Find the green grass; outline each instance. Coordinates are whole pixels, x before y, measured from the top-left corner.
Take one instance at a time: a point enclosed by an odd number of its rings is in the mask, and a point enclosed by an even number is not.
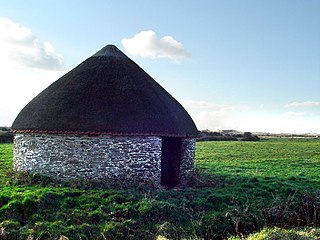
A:
[[[288,230],[275,227],[274,228],[266,229],[261,230],[259,233],[254,233],[244,238],[238,237],[232,237],[227,240],[319,240],[320,238],[320,229],[312,228],[308,227],[303,229],[290,229]]]
[[[10,171],[12,168],[13,150],[13,145],[11,144],[6,144],[0,143],[0,187],[10,180],[7,175],[8,171]]]
[[[197,166],[204,169],[211,174],[217,176],[222,176],[233,183],[238,183],[234,186],[244,190],[249,187],[256,187],[276,193],[291,189],[301,192],[311,192],[320,188],[320,141],[311,139],[268,139],[261,142],[201,142],[197,144],[196,161]]]
[[[63,235],[71,239],[158,239],[162,236],[168,239],[225,239],[233,235],[249,234],[268,227],[272,230],[274,226],[285,228],[291,228],[308,226],[320,227],[320,141],[313,139],[265,139],[259,142],[197,142],[196,161],[197,173],[193,182],[193,187],[181,190],[163,190],[129,189],[125,190],[90,188],[84,184],[73,184],[69,185],[53,182],[49,179],[37,176],[19,176],[12,173],[12,144],[0,144],[0,239],[25,239],[29,238],[40,239],[56,238]]]

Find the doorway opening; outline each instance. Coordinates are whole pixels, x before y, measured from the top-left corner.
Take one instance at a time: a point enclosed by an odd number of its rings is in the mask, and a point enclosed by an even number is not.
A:
[[[161,160],[161,184],[167,188],[172,188],[179,184],[180,176],[181,154],[182,146],[182,142],[181,138],[171,137],[162,137],[162,146],[161,153],[162,151]]]

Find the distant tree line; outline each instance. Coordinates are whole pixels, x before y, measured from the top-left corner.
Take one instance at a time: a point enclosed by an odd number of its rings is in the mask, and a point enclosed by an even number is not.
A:
[[[224,130],[217,132],[213,132],[208,130],[204,130],[199,132],[197,140],[198,141],[259,141],[260,139],[257,135],[253,134],[250,132],[246,132],[242,133],[235,130]],[[0,143],[12,143],[14,138],[14,136],[10,128],[6,127],[0,127]]]
[[[0,127],[0,143],[12,143],[14,138],[13,133],[12,133],[10,128],[6,127]]]
[[[204,130],[199,132],[199,136],[197,139],[197,141],[259,141],[260,139],[257,135],[253,134],[250,132],[246,132],[242,133],[235,130],[225,130],[217,132],[213,132],[208,130]]]

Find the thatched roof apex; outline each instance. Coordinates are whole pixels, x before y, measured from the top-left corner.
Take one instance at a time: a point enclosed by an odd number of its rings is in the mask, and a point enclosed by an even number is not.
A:
[[[121,58],[125,59],[128,58],[123,52],[119,50],[116,46],[110,44],[108,45],[107,45],[103,48],[97,52],[91,57],[98,57],[102,56],[106,57]]]
[[[146,135],[191,137],[197,134],[196,126],[189,115],[181,105],[164,89],[142,69],[117,48],[112,45],[108,45],[99,51],[56,81],[43,91],[24,107],[13,123],[12,129],[17,132],[75,133],[82,134],[103,134],[126,135]]]

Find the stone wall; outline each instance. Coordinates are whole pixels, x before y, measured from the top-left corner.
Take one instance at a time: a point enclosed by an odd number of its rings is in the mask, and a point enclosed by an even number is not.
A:
[[[75,179],[80,178],[97,180],[108,179],[116,181],[127,180],[133,181],[137,179],[148,182],[152,181],[156,185],[160,185],[161,147],[161,137],[141,137],[105,136],[76,136],[36,134],[16,134],[14,141],[14,170],[19,171],[33,172],[61,179]]]
[[[180,184],[183,186],[187,185],[193,174],[194,168],[195,145],[195,139],[184,139],[182,142],[182,156],[180,170]]]
[[[115,182],[129,181],[132,183],[136,180],[140,182],[145,182],[160,188],[161,170],[161,137],[151,136],[118,136],[102,135],[98,136],[43,134],[16,134],[14,141],[14,169],[17,171],[23,171],[37,173],[64,180],[74,179],[99,180],[109,180]],[[181,184],[185,184],[193,170],[194,148],[195,141],[192,139],[184,139],[182,143],[182,156],[180,176],[181,176]]]

